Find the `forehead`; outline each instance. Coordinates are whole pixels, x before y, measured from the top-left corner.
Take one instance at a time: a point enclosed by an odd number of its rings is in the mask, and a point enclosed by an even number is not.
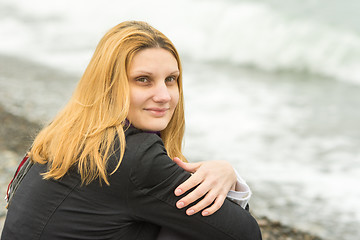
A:
[[[178,67],[178,63],[176,59],[171,52],[165,49],[161,48],[148,48],[139,51],[135,54],[130,64],[129,68],[129,72],[145,71],[168,71],[170,72],[179,71]]]

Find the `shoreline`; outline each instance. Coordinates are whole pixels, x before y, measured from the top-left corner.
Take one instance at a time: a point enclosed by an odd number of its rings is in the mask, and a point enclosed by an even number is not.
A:
[[[66,85],[67,87],[54,92],[52,97],[64,99],[67,94],[64,89],[73,89],[74,81],[77,77],[46,66],[23,59],[11,56],[0,55],[0,62],[2,66],[0,79],[6,81],[14,81],[16,89],[18,84],[25,84],[19,92],[16,92],[17,98],[13,99],[11,95],[14,89],[5,84],[3,91],[5,99],[0,100],[0,174],[0,194],[5,195],[7,186],[12,177],[17,166],[22,157],[30,146],[34,137],[41,127],[40,122],[48,121],[48,117],[53,115],[53,111],[59,108],[60,103],[51,100],[47,103],[36,101],[31,97],[31,94],[43,94],[38,90],[38,83],[49,84],[45,80],[49,78],[53,79],[51,89],[57,89],[58,84]],[[280,223],[280,222],[271,220],[265,216],[254,216],[258,222],[262,232],[263,239],[270,240],[286,240],[291,239],[298,240],[319,240],[323,239],[314,235]],[[0,203],[0,232],[2,232],[2,228],[6,212],[4,199]],[[6,97],[9,95],[11,101],[8,104]],[[22,98],[21,93],[30,95]],[[41,110],[47,109],[45,113]],[[17,70],[22,68],[22,72]],[[30,102],[31,107],[27,106]],[[50,104],[51,108],[46,105]]]
[[[0,104],[0,122],[2,123],[0,126],[0,156],[2,160],[0,162],[0,170],[1,174],[0,183],[0,194],[5,195],[6,188],[8,183],[11,179],[21,157],[31,145],[32,140],[36,133],[41,128],[40,124],[32,122],[22,117],[17,116],[9,112]],[[264,240],[286,240],[290,239],[299,240],[321,240],[323,239],[314,235],[289,226],[284,225],[277,221],[273,221],[264,216],[255,216],[261,229],[262,235]],[[3,224],[6,214],[5,201],[2,199],[0,206],[0,228],[2,233]]]

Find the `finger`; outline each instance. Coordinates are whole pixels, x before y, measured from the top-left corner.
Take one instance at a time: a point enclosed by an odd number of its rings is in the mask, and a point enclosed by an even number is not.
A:
[[[191,189],[198,185],[203,181],[203,177],[201,173],[194,173],[193,175],[184,182],[177,187],[174,192],[176,196],[179,196]]]
[[[220,209],[224,202],[226,198],[226,196],[225,194],[221,194],[219,195],[218,195],[213,204],[208,208],[202,211],[202,216],[209,216],[211,215]]]
[[[208,192],[204,198],[199,202],[196,205],[192,206],[186,211],[187,215],[192,215],[204,209],[214,203],[215,200],[217,196],[217,193],[215,192]]]
[[[177,202],[176,205],[179,208],[185,207],[190,204],[194,202],[204,196],[211,188],[212,187],[207,184],[202,184],[198,185],[194,190],[189,193],[184,197]]]
[[[175,163],[186,171],[193,173],[199,168],[200,164],[201,163],[188,163],[184,162],[180,159],[176,157],[173,160]]]

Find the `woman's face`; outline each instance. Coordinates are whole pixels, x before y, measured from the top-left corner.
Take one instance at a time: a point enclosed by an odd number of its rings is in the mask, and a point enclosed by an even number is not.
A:
[[[130,90],[130,108],[127,118],[136,128],[148,131],[160,131],[166,128],[171,119],[179,99],[178,79],[179,75],[178,63],[174,56],[167,50],[160,48],[147,48],[136,53],[133,58],[128,71],[128,75]]]

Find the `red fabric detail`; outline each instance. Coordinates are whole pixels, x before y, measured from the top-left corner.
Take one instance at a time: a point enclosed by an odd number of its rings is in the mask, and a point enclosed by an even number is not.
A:
[[[20,163],[16,171],[14,176],[10,182],[7,189],[6,193],[7,197],[7,200],[9,200],[9,193],[10,185],[11,185],[13,181],[16,177],[19,171],[29,157],[27,154]]]

